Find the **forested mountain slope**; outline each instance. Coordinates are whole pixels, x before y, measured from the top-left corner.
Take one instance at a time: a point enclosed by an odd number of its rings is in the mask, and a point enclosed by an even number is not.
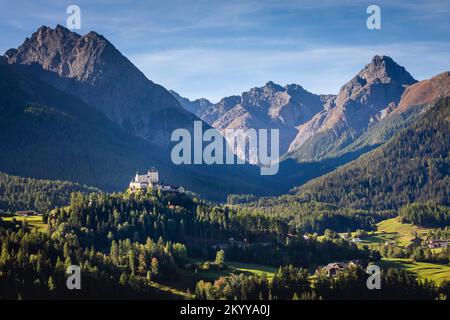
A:
[[[69,202],[71,193],[76,192],[80,192],[86,194],[93,192],[100,192],[95,188],[66,181],[60,181],[40,180],[9,175],[0,172],[0,209],[7,211],[26,210],[37,210],[40,212],[45,212],[54,208],[67,205]]]
[[[0,119],[0,170],[10,174],[41,179],[64,180],[83,183],[109,190],[123,188],[138,168],[144,168],[156,160],[150,145],[126,133],[99,112],[72,96],[62,92],[23,72],[18,72],[13,66],[0,62],[0,111],[2,115]]]
[[[411,202],[432,200],[437,203],[446,205],[450,204],[450,154],[450,98],[441,99],[413,125],[401,131],[385,145],[340,168],[331,173],[311,181],[298,189],[298,195],[303,199],[320,201],[355,208],[394,209]]]

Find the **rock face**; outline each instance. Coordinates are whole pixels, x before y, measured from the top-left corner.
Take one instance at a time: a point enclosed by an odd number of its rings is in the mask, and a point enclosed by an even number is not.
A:
[[[337,97],[327,102],[324,109],[305,123],[297,127],[298,134],[289,146],[289,152],[294,153],[296,158],[300,160],[312,160],[324,157],[330,152],[343,148],[364,132],[368,127],[382,119],[388,114],[393,111],[398,104],[406,87],[417,82],[405,69],[397,64],[390,58],[386,56],[375,56],[370,64],[366,66],[352,79],[342,87]]]
[[[232,96],[224,98],[216,104],[208,106],[207,108],[198,108],[196,113],[200,118],[220,131],[225,135],[226,129],[240,129],[244,130],[253,129],[280,129],[280,153],[286,152],[290,143],[297,133],[295,127],[307,121],[323,108],[324,101],[333,97],[316,95],[307,91],[298,85],[294,84],[283,87],[272,82],[268,82],[265,86],[253,88],[239,96]],[[247,160],[251,163],[257,163],[257,149],[246,150],[238,147],[236,152],[239,157]],[[227,136],[228,143],[232,145],[233,140],[239,137],[240,132]]]
[[[5,57],[10,64],[17,64],[25,66],[32,70],[36,76],[55,87],[80,98],[86,103],[96,108],[121,127],[132,134],[162,146],[168,145],[170,141],[170,133],[177,128],[191,128],[196,117],[186,111],[166,89],[149,80],[104,37],[94,32],[81,36],[61,26],[52,29],[44,26],[40,28],[17,49],[11,49],[6,52]]]
[[[180,104],[181,106],[190,112],[198,116],[199,118],[203,113],[204,115],[205,110],[213,105],[208,99],[204,98],[200,98],[193,101],[190,100],[181,96],[176,92],[172,90],[168,90],[175,98]]]
[[[240,96],[233,96],[222,99],[219,103],[200,107],[200,99],[188,104],[179,99],[186,109],[192,111],[203,120],[224,134],[229,129],[279,129],[280,137],[280,154],[281,158],[292,157],[301,161],[314,161],[340,154],[365,132],[397,109],[407,109],[414,101],[408,97],[404,104],[400,103],[403,93],[410,97],[409,90],[415,93],[419,89],[412,85],[417,82],[405,69],[386,56],[374,56],[371,62],[362,69],[358,74],[342,87],[338,95],[319,95],[311,93],[296,84],[287,85],[283,87],[269,81],[265,86],[251,89]],[[244,158],[252,163],[257,163],[256,158],[257,150],[239,150],[235,150],[239,157]],[[431,82],[420,86],[423,95],[437,96],[435,92],[443,91]],[[226,137],[231,146],[236,136],[232,134]],[[404,92],[409,85],[411,88]]]

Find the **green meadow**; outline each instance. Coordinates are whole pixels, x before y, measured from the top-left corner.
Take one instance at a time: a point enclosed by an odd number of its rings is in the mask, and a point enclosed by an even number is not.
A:
[[[405,269],[415,274],[418,278],[423,280],[426,279],[434,281],[438,284],[444,280],[450,280],[450,266],[448,265],[439,264],[422,262],[416,262],[409,259],[393,258],[384,258],[380,263],[380,267],[388,268],[390,267],[392,268]]]

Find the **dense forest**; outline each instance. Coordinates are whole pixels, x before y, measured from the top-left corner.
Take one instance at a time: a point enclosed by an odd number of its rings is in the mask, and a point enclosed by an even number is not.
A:
[[[416,225],[421,226],[435,228],[442,228],[450,225],[450,207],[438,205],[431,202],[425,203],[412,203],[402,207],[399,213],[402,222],[407,223],[412,223]]]
[[[55,208],[67,205],[69,202],[71,193],[76,192],[81,192],[85,194],[101,191],[98,189],[70,182],[64,181],[38,180],[37,179],[18,177],[0,172],[0,209],[13,212],[19,210],[36,210],[43,213]]]
[[[344,166],[331,173],[314,180],[298,189],[298,196],[302,199],[331,203],[350,208],[383,210],[388,209],[398,209],[407,204],[416,201],[425,202],[430,200],[442,205],[450,205],[450,183],[449,179],[450,167],[449,151],[450,147],[450,98],[444,98],[440,100],[415,123],[409,127],[400,131],[394,138],[379,148]]]
[[[361,229],[369,231],[374,229],[377,222],[387,218],[393,217],[397,214],[391,210],[376,211],[372,210],[350,209],[330,204],[313,201],[305,201],[294,195],[286,195],[277,197],[264,197],[260,198],[256,201],[233,206],[240,212],[244,213],[247,216],[262,216],[282,221],[290,233],[314,233],[323,234],[327,228],[339,232]]]
[[[34,299],[69,298],[73,299],[88,298],[120,298],[124,299],[141,298],[174,298],[149,285],[148,279],[163,272],[168,272],[166,268],[174,268],[171,253],[166,251],[167,243],[158,242],[157,244],[149,241],[144,245],[133,243],[129,241],[113,245],[111,255],[89,248],[81,247],[73,237],[56,237],[33,230],[27,230],[26,224],[16,225],[12,223],[0,222],[0,241],[1,245],[0,264],[0,299]],[[83,277],[83,290],[68,291],[66,284],[66,268],[71,265],[81,266]],[[137,263],[135,268],[132,254],[136,252],[136,262],[141,254],[149,255],[153,254],[160,258],[161,263],[153,262],[152,270],[145,278],[135,275],[142,266]],[[130,261],[132,268],[123,261]]]
[[[236,241],[235,245],[228,245],[227,254],[229,258],[238,261],[252,261],[277,266],[283,263],[293,263],[303,266],[317,265],[335,259],[351,259],[362,258],[369,259],[371,252],[358,249],[342,239],[329,239],[319,242],[313,237],[307,240],[303,238],[301,231],[289,227],[288,219],[260,214],[252,214],[236,209],[209,204],[197,199],[193,199],[183,194],[174,194],[151,191],[147,193],[129,194],[98,194],[84,195],[80,193],[73,194],[69,206],[52,210],[46,219],[51,232],[56,236],[66,236],[70,234],[76,237],[82,246],[88,247],[93,246],[100,249],[111,246],[113,240],[117,241],[129,239],[136,242],[143,242],[149,237],[154,240],[161,238],[183,243],[189,243],[188,252],[191,257],[213,258],[216,252],[215,246],[229,243],[230,237]]]
[[[379,260],[381,256],[376,250],[362,249],[338,236],[335,232],[328,230],[322,238],[310,234],[307,239],[295,234],[276,217],[272,217],[267,213],[244,212],[239,208],[216,206],[182,194],[166,193],[151,190],[134,194],[72,193],[69,206],[54,209],[43,217],[48,227],[43,233],[19,221],[0,221],[0,297],[8,299],[57,298],[111,298],[168,299],[181,297],[172,293],[160,290],[157,284],[183,280],[194,259],[211,260],[210,268],[225,268],[227,260],[258,263],[280,267],[271,281],[263,275],[232,274],[228,277],[220,277],[213,283],[202,280],[190,285],[192,299],[356,299],[360,298],[425,299],[446,298],[449,294],[449,286],[446,282],[439,286],[432,283],[419,281],[405,271],[383,270],[383,279],[387,284],[387,289],[376,293],[369,292],[365,286],[367,274],[359,267],[333,278],[319,276],[316,281],[309,278],[314,267],[334,261],[347,261],[355,259],[368,262]],[[74,293],[65,288],[65,269],[71,265],[81,266],[85,290]],[[228,243],[230,238],[236,239],[235,243],[218,251],[214,245]]]
[[[98,297],[119,298],[170,298],[169,294],[161,294],[153,283],[172,281],[183,275],[179,270],[184,270],[192,258],[217,259],[217,250],[214,245],[228,243],[231,237],[237,239],[235,244],[226,247],[222,254],[230,260],[256,262],[277,266],[292,264],[306,268],[338,260],[360,259],[370,261],[379,259],[378,253],[366,249],[362,250],[338,237],[331,237],[320,240],[313,236],[309,239],[288,234],[277,222],[263,217],[247,216],[232,209],[211,205],[185,195],[151,191],[147,193],[129,194],[72,194],[69,205],[52,211],[43,217],[48,229],[43,233],[29,226],[27,222],[13,221],[0,221],[0,296],[9,299],[27,299],[39,297],[56,298]],[[88,279],[86,286],[91,291],[72,296],[65,288],[65,269],[72,264],[81,266]],[[192,291],[196,288],[193,282]]]

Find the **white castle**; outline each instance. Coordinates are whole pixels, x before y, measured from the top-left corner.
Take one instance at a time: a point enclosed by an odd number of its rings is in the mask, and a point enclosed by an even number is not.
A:
[[[149,188],[155,189],[159,189],[165,191],[180,192],[184,192],[183,187],[176,187],[169,185],[164,184],[159,181],[159,173],[154,167],[148,170],[146,174],[141,175],[137,172],[133,180],[130,182],[129,187],[130,191],[133,192],[140,190],[146,190]]]

